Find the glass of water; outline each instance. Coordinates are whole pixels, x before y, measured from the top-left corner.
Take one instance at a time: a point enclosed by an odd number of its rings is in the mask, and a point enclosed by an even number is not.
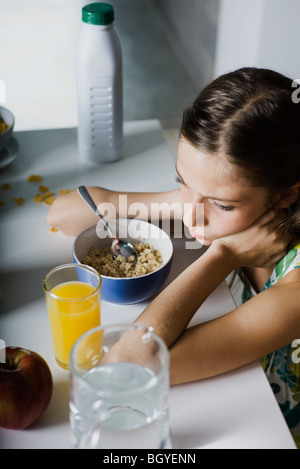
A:
[[[70,386],[71,390],[70,405],[71,442],[72,448],[89,449],[166,449],[171,448],[168,413],[169,383],[169,354],[166,345],[150,328],[137,324],[132,325],[113,325],[91,329],[79,338],[72,348],[70,359]]]

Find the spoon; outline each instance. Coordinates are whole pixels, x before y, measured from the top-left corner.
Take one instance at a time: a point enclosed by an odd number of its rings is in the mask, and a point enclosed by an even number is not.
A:
[[[138,263],[137,262],[138,256],[136,250],[130,242],[126,242],[121,240],[117,238],[110,228],[108,224],[102,215],[98,210],[96,205],[85,186],[79,186],[77,189],[78,192],[83,199],[96,214],[99,217],[109,233],[110,236],[113,240],[111,250],[113,257],[116,258],[120,255],[124,257],[127,260],[129,256],[134,256],[134,264]]]

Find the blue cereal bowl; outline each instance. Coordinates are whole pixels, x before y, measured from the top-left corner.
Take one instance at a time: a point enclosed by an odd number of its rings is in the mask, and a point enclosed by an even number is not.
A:
[[[145,242],[160,251],[163,261],[162,266],[150,273],[136,277],[122,278],[111,277],[101,274],[102,280],[102,287],[101,294],[102,300],[112,303],[122,305],[138,303],[143,301],[155,295],[161,290],[169,275],[172,263],[173,255],[173,244],[168,234],[155,225],[144,221],[133,219],[119,219],[117,220],[110,220],[109,224],[112,229],[121,239],[133,242]],[[73,256],[74,262],[79,263],[88,253],[91,247],[97,249],[101,249],[111,245],[111,238],[109,238],[101,221],[95,225],[92,225],[80,233],[73,242]]]

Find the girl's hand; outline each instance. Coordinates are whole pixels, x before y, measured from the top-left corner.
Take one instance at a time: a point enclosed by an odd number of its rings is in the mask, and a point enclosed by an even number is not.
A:
[[[158,345],[151,334],[151,328],[140,325],[124,332],[120,339],[113,345],[107,353],[105,353],[100,362],[101,365],[112,363],[121,362],[134,363],[151,369],[156,373],[160,367],[160,353]]]
[[[214,240],[212,245],[221,245],[221,247],[226,249],[229,254],[232,258],[235,267],[273,267],[282,258],[287,254],[289,244],[292,240],[290,235],[285,233],[281,225],[284,217],[273,209],[269,209],[253,223],[249,227],[242,231],[231,235]]]

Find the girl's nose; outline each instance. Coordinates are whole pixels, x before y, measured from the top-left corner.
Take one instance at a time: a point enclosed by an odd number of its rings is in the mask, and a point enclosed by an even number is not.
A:
[[[184,214],[183,221],[186,226],[191,227],[202,226],[204,223],[204,198],[197,195],[197,197],[194,197],[192,201],[184,204]]]

